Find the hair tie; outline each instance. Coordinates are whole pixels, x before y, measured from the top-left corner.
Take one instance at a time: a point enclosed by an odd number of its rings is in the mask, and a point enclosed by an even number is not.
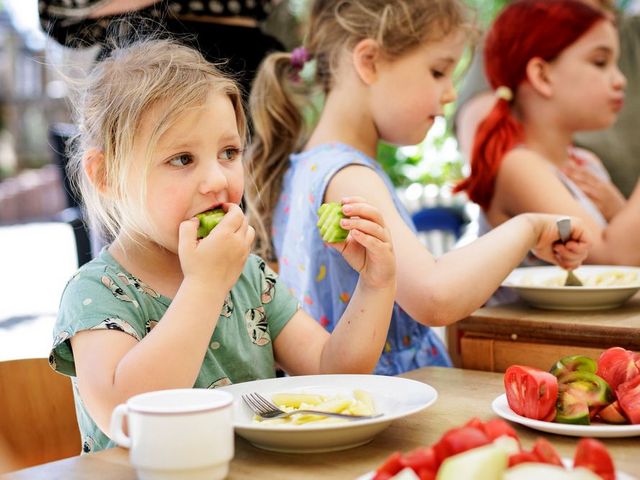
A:
[[[311,59],[311,57],[309,53],[305,47],[296,47],[291,53],[291,57],[290,61],[293,68],[298,71],[304,67],[305,63]]]
[[[495,91],[495,96],[499,99],[505,100],[506,102],[510,102],[513,98],[513,92],[509,87],[505,86],[499,86]]]

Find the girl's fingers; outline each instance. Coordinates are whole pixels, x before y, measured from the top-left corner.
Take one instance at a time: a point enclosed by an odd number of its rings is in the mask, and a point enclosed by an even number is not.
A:
[[[246,217],[242,211],[239,206],[233,203],[224,203],[223,206],[226,212],[224,216],[219,225],[224,227],[222,228],[227,228],[233,232],[236,232],[241,229]]]
[[[573,249],[568,248],[564,245],[559,245],[554,246],[553,250],[554,256],[560,264],[564,265],[567,264],[572,264],[579,265],[586,256],[588,252],[586,246],[577,246]]]
[[[359,217],[367,219],[372,221],[380,225],[384,226],[384,222],[381,214],[378,209],[367,203],[359,202],[355,203],[344,204],[342,208],[343,213],[348,217]]]
[[[247,232],[246,233],[245,238],[249,247],[253,244],[255,237],[255,230],[252,226],[248,226]]]
[[[179,226],[179,232],[178,253],[180,255],[194,249],[197,245],[198,240],[197,237],[197,231],[199,224],[199,220],[194,217],[191,219],[181,222]]]
[[[362,197],[358,196],[353,196],[349,197],[343,197],[341,201],[343,205],[349,204],[360,203],[366,203],[366,199]]]
[[[373,253],[377,252],[386,247],[391,248],[389,243],[382,240],[371,235],[369,235],[359,230],[353,230],[351,233],[353,239],[368,251]]]
[[[381,241],[388,242],[390,237],[386,228],[376,222],[363,218],[345,218],[340,221],[341,227],[352,232],[357,231],[373,236]]]

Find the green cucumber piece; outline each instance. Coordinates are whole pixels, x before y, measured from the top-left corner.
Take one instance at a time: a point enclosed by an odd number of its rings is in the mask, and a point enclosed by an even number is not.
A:
[[[319,229],[320,235],[323,240],[328,243],[333,243],[342,242],[348,237],[348,231],[344,229],[340,226],[340,220],[345,217],[342,211],[342,205],[335,202],[323,203],[318,210],[318,219],[317,226]]]
[[[196,216],[199,220],[200,223],[197,232],[197,238],[203,238],[207,236],[218,224],[222,219],[225,213],[222,209],[218,208],[210,210],[197,214]]]

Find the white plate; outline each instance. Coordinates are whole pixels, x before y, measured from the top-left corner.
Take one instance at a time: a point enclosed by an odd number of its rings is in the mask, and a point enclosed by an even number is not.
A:
[[[506,394],[502,394],[492,401],[492,410],[499,416],[505,419],[528,427],[534,429],[545,432],[570,436],[609,438],[640,436],[640,425],[612,425],[600,423],[588,425],[574,425],[530,419],[517,414],[509,407]]]
[[[632,272],[636,273],[636,279],[633,284],[618,286],[584,286],[580,287],[562,286],[544,286],[545,281],[566,277],[566,271],[556,266],[528,267],[515,269],[505,280],[501,285],[514,289],[524,301],[538,308],[561,310],[597,310],[614,308],[619,306],[634,295],[640,288],[640,267],[615,266],[590,265],[580,267],[574,271],[577,276],[584,279],[600,274],[613,271]]]
[[[269,379],[235,384],[220,388],[233,394],[234,398],[234,425],[236,433],[258,447],[269,450],[292,453],[301,453],[335,451],[363,445],[368,442],[377,434],[389,426],[393,420],[418,412],[432,405],[437,400],[437,391],[429,385],[412,380],[396,377],[373,375],[317,375],[315,376],[299,376]],[[381,417],[368,420],[357,420],[341,423],[311,423],[303,425],[293,425],[261,424],[253,421],[253,414],[240,398],[243,393],[257,392],[268,397],[275,393],[301,392],[328,395],[341,395],[353,396],[353,389],[361,389],[371,394],[375,404],[376,411],[385,414]]]
[[[618,470],[616,473],[616,480],[636,480],[636,477],[631,476],[624,472]],[[355,480],[372,480],[375,476],[375,471],[371,471],[356,478]],[[566,469],[572,469],[573,461],[572,459],[563,457],[562,460],[563,464]],[[615,459],[614,462],[615,465]]]

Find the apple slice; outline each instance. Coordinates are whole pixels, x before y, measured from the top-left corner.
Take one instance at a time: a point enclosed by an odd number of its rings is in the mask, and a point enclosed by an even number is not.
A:
[[[508,455],[506,450],[496,445],[491,444],[485,446],[473,449],[450,457],[445,460],[438,471],[436,480],[501,480],[508,464]]]

